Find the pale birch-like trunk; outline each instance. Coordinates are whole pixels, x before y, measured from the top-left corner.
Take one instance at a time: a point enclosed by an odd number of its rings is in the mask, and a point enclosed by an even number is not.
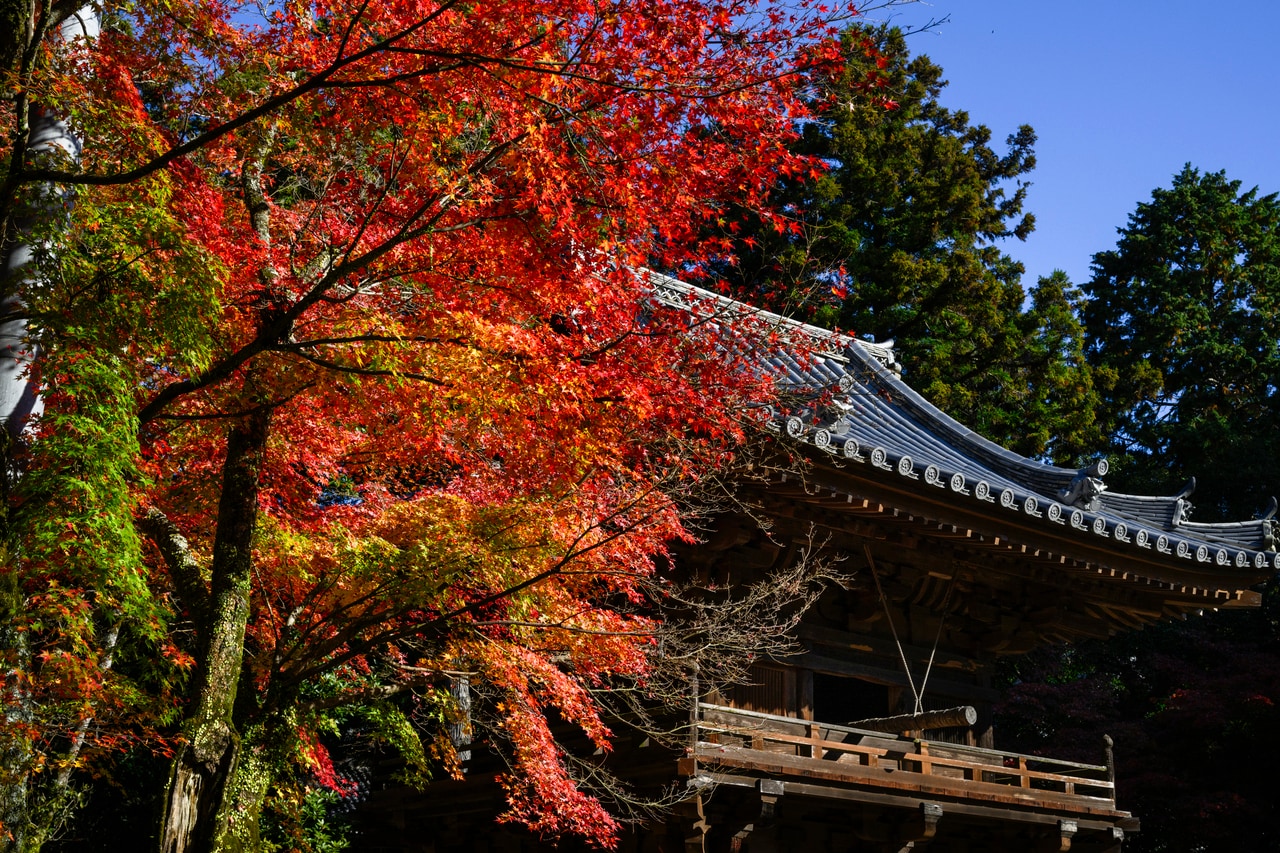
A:
[[[36,349],[36,343],[30,339],[23,295],[37,252],[44,248],[30,239],[31,233],[58,217],[69,199],[67,189],[45,184],[36,194],[36,202],[14,217],[14,240],[4,260],[3,293],[0,303],[0,416],[11,441],[18,438],[28,421],[43,409],[38,389],[29,376]],[[29,105],[27,122],[29,127],[26,150],[28,160],[48,160],[62,164],[79,161],[82,143],[53,105]],[[99,35],[99,19],[93,7],[86,6],[62,22],[58,30],[58,38],[67,43],[80,39],[92,41]]]
[[[8,506],[10,490],[19,473],[13,462],[13,450],[29,421],[43,410],[38,387],[30,373],[37,347],[27,321],[24,292],[34,273],[37,253],[46,248],[35,234],[57,222],[69,200],[67,189],[51,185],[37,187],[32,201],[10,213],[0,284],[0,423],[0,477],[3,481],[4,540],[10,540]],[[26,732],[36,716],[24,678],[31,665],[26,633],[14,629],[10,618],[0,623],[0,647],[9,650],[10,668],[3,674],[5,734],[0,752],[0,849],[16,851],[38,850],[59,810],[47,803],[34,815],[28,778],[34,762],[34,749]],[[77,162],[82,143],[53,105],[38,105],[19,100],[15,114],[28,132],[16,151],[22,161]],[[20,80],[31,71],[33,40],[38,37],[35,4],[5,2],[5,21],[12,26],[2,71],[13,72]],[[94,41],[100,32],[97,10],[87,5],[50,28],[62,42]],[[21,605],[21,589],[11,575],[1,595],[0,616],[16,615]],[[67,790],[69,777],[60,773],[54,783],[54,795]],[[6,546],[3,560],[18,558]]]

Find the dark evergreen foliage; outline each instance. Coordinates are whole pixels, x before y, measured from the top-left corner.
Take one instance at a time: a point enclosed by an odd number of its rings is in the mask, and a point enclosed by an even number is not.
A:
[[[1087,349],[1112,439],[1112,489],[1145,493],[1173,490],[1194,475],[1196,520],[1241,519],[1259,510],[1280,485],[1277,379],[1280,374],[1280,247],[1280,201],[1218,173],[1203,173],[1189,165],[1133,212],[1114,249],[1096,254],[1082,317],[1087,328]],[[1125,841],[1125,853],[1272,851],[1279,842],[1272,771],[1280,750],[1280,592],[1272,582],[1259,611],[1214,613],[1097,643],[1041,651],[1009,664],[1010,693],[1000,712],[1003,747],[1096,761],[1097,737],[1105,731],[1116,739],[1119,804],[1142,818],[1142,832]]]
[[[1197,520],[1240,519],[1261,510],[1280,485],[1280,430],[1275,426],[1280,410],[1280,205],[1275,194],[1261,195],[1221,172],[1203,173],[1187,165],[1166,189],[1155,190],[1150,201],[1139,204],[1113,250],[1095,254],[1092,279],[1083,287],[1089,298],[1082,315],[1089,333],[1087,354],[1103,392],[1118,473],[1127,488],[1147,492],[1176,487],[1191,476],[1197,477]]]
[[[742,298],[819,324],[896,343],[909,383],[933,402],[983,434],[1028,455],[1049,455],[1066,462],[1095,445],[1093,387],[1080,353],[1081,339],[1075,313],[1079,292],[1060,274],[1039,282],[1029,296],[1021,283],[1023,267],[1002,251],[998,242],[1031,233],[1035,219],[1024,211],[1028,174],[1035,165],[1033,129],[1025,125],[1009,136],[1003,154],[991,146],[991,130],[940,104],[943,71],[926,56],[911,57],[901,31],[891,28],[854,27],[842,36],[848,65],[841,77],[811,79],[809,97],[819,118],[804,125],[800,148],[830,167],[782,181],[776,189],[790,218],[762,221],[741,213],[729,214],[721,224],[732,243],[735,261],[716,270]]]

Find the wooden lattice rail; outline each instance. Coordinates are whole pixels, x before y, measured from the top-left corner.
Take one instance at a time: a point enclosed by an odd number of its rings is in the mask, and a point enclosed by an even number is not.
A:
[[[797,719],[715,705],[700,704],[697,740],[707,748],[733,748],[827,762],[918,773],[942,782],[1000,785],[1036,794],[1052,794],[1093,799],[1114,807],[1114,777],[1110,767],[890,735],[844,726]]]

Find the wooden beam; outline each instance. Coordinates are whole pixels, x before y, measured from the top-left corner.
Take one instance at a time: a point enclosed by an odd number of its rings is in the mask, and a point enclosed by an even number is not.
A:
[[[843,660],[810,654],[800,655],[797,660],[799,664],[815,671],[834,675],[860,678],[885,685],[906,685],[906,677],[900,669],[891,669],[857,664]],[[942,679],[931,676],[928,685],[930,692],[963,700],[995,702],[1000,698],[1000,691],[971,684]]]
[[[909,792],[901,795],[889,794],[851,788],[842,788],[802,782],[787,782],[788,797],[802,797],[864,803],[915,810],[930,800]],[[1012,822],[1051,827],[1055,827],[1064,816],[1049,809],[1023,809],[958,802],[949,802],[946,806],[946,815],[962,815],[989,820],[999,823]],[[1109,834],[1112,829],[1136,822],[1128,812],[1116,812],[1109,816],[1073,817],[1079,831],[1097,831]],[[711,777],[717,785],[756,786],[753,779],[732,774],[712,773]]]

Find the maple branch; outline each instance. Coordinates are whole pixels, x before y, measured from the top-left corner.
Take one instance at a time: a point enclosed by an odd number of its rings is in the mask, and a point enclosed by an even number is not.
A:
[[[302,351],[314,347],[358,343],[410,343],[454,346],[491,357],[519,363],[528,360],[527,354],[516,351],[494,349],[460,337],[382,335],[374,333],[324,339],[311,339],[271,345],[268,351],[297,356],[318,365],[340,372],[372,376],[402,377],[421,380],[442,387],[454,387],[454,383],[417,373],[387,368],[383,369],[356,367],[342,364]],[[596,398],[596,402],[602,402],[607,398]]]
[[[514,627],[524,627],[536,630],[559,631],[570,633],[599,636],[638,637],[650,637],[655,635],[656,631],[610,631],[578,627],[565,624],[561,622],[556,623],[534,622],[518,620],[486,620],[468,622],[470,626],[485,627],[495,626]]]
[[[209,368],[201,376],[175,382],[160,390],[138,413],[138,424],[142,425],[155,418],[167,406],[179,397],[229,378],[236,370],[283,339],[295,321],[347,276],[381,259],[405,243],[430,233],[451,208],[457,194],[441,190],[431,195],[408,218],[398,231],[379,244],[358,255],[347,254],[344,262],[331,268],[324,277],[288,308],[275,314],[270,321],[262,325],[253,339]],[[467,177],[473,177],[483,171],[499,157],[527,136],[526,131],[496,145],[468,169]],[[428,211],[439,204],[439,209],[418,226],[411,227],[409,223],[421,221]]]
[[[13,201],[22,182],[19,175],[26,160],[30,145],[30,114],[32,107],[28,94],[36,67],[36,61],[44,41],[54,27],[74,13],[75,9],[62,8],[56,21],[53,12],[54,4],[46,0],[38,5],[39,15],[35,3],[30,4],[24,20],[29,28],[28,32],[11,34],[14,40],[26,36],[26,42],[21,48],[21,56],[17,70],[17,85],[13,87],[14,120],[8,169],[4,183],[0,190],[0,208],[3,212],[3,219],[0,223],[0,252],[8,253],[14,235],[10,233],[13,226]]]
[[[352,253],[360,245],[374,217],[381,209],[391,194],[392,187],[408,156],[408,145],[398,156],[393,155],[387,179],[381,182],[376,198],[372,201],[360,222],[354,235],[349,239],[347,247],[341,254],[346,264],[350,262]],[[441,203],[440,217],[447,206],[443,203],[449,199],[448,193],[441,191],[429,196],[427,204],[432,206],[438,199]],[[412,217],[405,220],[405,225],[417,219],[429,206],[419,207]],[[334,268],[330,266],[328,275],[332,275]],[[326,280],[322,277],[321,284]]]
[[[424,621],[392,628],[364,637],[358,636],[368,625],[356,624],[318,644],[306,644],[305,650],[314,663],[289,673],[287,679],[282,679],[285,685],[301,684],[326,671],[330,671],[378,646],[397,641],[413,635],[440,634],[445,626],[465,615],[475,612],[556,576],[575,561],[631,533],[631,528],[606,529],[609,524],[642,504],[660,488],[653,485],[582,530],[565,546],[564,553],[546,569],[494,593]],[[591,534],[606,530],[605,535],[585,546],[579,547]],[[390,611],[378,613],[376,619],[366,620],[370,623],[385,621]],[[637,527],[653,518],[653,513],[648,513],[635,521]],[[303,648],[302,644],[296,641],[292,648]],[[285,654],[286,661],[292,658],[292,654]]]
[[[66,754],[59,759],[62,766],[54,780],[54,789],[60,791],[67,790],[90,729],[95,721],[92,715],[86,714],[73,731],[70,744]],[[98,672],[104,675],[112,670],[121,627],[120,612],[113,613],[116,618],[110,625],[102,642],[102,655],[97,664]]]
[[[152,420],[188,422],[233,419],[241,418],[259,413],[265,410],[274,410],[291,401],[300,394],[316,386],[316,381],[310,381],[299,386],[286,396],[276,398],[266,402],[246,408],[230,412],[217,411],[205,414],[173,413],[167,413],[157,414]]]
[[[387,699],[405,692],[414,688],[431,684],[435,680],[425,675],[421,675],[391,684],[370,686],[338,695],[298,702],[294,706],[302,713],[328,710],[354,704],[362,705],[379,700]]]
[[[361,613],[363,621],[353,620],[317,645],[309,640],[319,628],[333,629],[347,613],[360,612],[368,602],[380,599],[394,586],[403,582],[401,578],[389,577],[382,582],[373,585],[357,596],[346,596],[338,606],[326,612],[322,619],[312,621],[306,628],[295,635],[288,650],[277,655],[277,670],[282,672],[297,650],[304,649],[313,657],[323,657],[355,638],[367,625],[394,616],[394,611],[386,609]],[[340,576],[322,575],[319,581],[314,584],[299,606],[304,611],[325,592],[338,584]],[[433,575],[441,578],[440,587],[452,580],[464,567],[464,559],[452,558],[433,565]],[[494,528],[491,535],[494,539],[504,536],[521,523],[517,514],[513,514],[511,520]],[[546,546],[548,542],[540,541],[535,543],[500,549],[494,553],[510,554]],[[403,596],[396,596],[403,609],[413,607],[404,603]]]
[[[509,57],[475,52],[440,51],[423,48],[395,48],[388,52],[443,61],[452,60],[458,61],[457,67],[471,67],[493,74],[492,67],[513,71],[558,77],[614,90],[618,93],[649,95],[664,95],[690,101],[706,101],[715,100],[769,83],[808,72],[822,66],[820,62],[794,64],[781,71],[751,77],[731,86],[719,88],[702,88],[692,83],[681,86],[667,85],[648,85],[624,82],[617,79],[572,70],[575,66],[582,67],[582,63],[569,60],[561,62],[546,61],[526,62]],[[345,84],[354,87],[381,85],[380,78],[371,78],[366,81],[351,81]],[[405,79],[413,79],[425,75],[419,72],[404,72]],[[332,81],[328,86],[341,87],[345,81]]]
[[[401,336],[370,333],[368,334],[337,337],[296,340],[274,346],[272,350],[292,352],[296,349],[354,343],[392,343],[447,344],[468,348],[471,344],[466,339],[458,337],[420,336]]]
[[[630,338],[636,338],[655,339],[670,336],[670,331],[664,329],[656,331],[645,331],[630,329],[596,348],[576,355],[574,359],[580,363],[587,364],[594,362],[601,356],[621,345]]]
[[[234,412],[218,412],[207,414],[159,414],[153,420],[179,421],[184,422],[194,422],[215,420],[234,419],[257,413],[266,408],[275,408],[278,404],[273,403],[260,405]]]
[[[362,704],[372,701],[389,698],[415,688],[435,684],[440,677],[475,677],[478,672],[442,668],[413,666],[404,664],[395,664],[396,669],[414,674],[409,678],[392,684],[368,686],[342,694],[298,703],[296,707],[302,712],[325,710],[353,704]]]
[[[443,0],[439,7],[422,19],[383,40],[343,58],[341,52],[346,48],[351,32],[368,7],[370,0],[362,1],[340,43],[337,56],[332,63],[294,87],[268,99],[228,121],[195,136],[129,171],[107,174],[77,173],[54,169],[28,169],[15,171],[14,178],[17,183],[47,181],[57,183],[107,186],[134,182],[155,172],[232,132],[249,125],[311,92],[325,88],[327,81],[341,70],[386,50],[423,29],[462,0]]]
[[[409,379],[423,382],[442,388],[452,387],[452,384],[438,378],[414,372],[391,369],[366,368],[341,364],[303,351],[278,347],[269,347],[269,351],[277,351],[285,353],[333,371],[352,375]]]

